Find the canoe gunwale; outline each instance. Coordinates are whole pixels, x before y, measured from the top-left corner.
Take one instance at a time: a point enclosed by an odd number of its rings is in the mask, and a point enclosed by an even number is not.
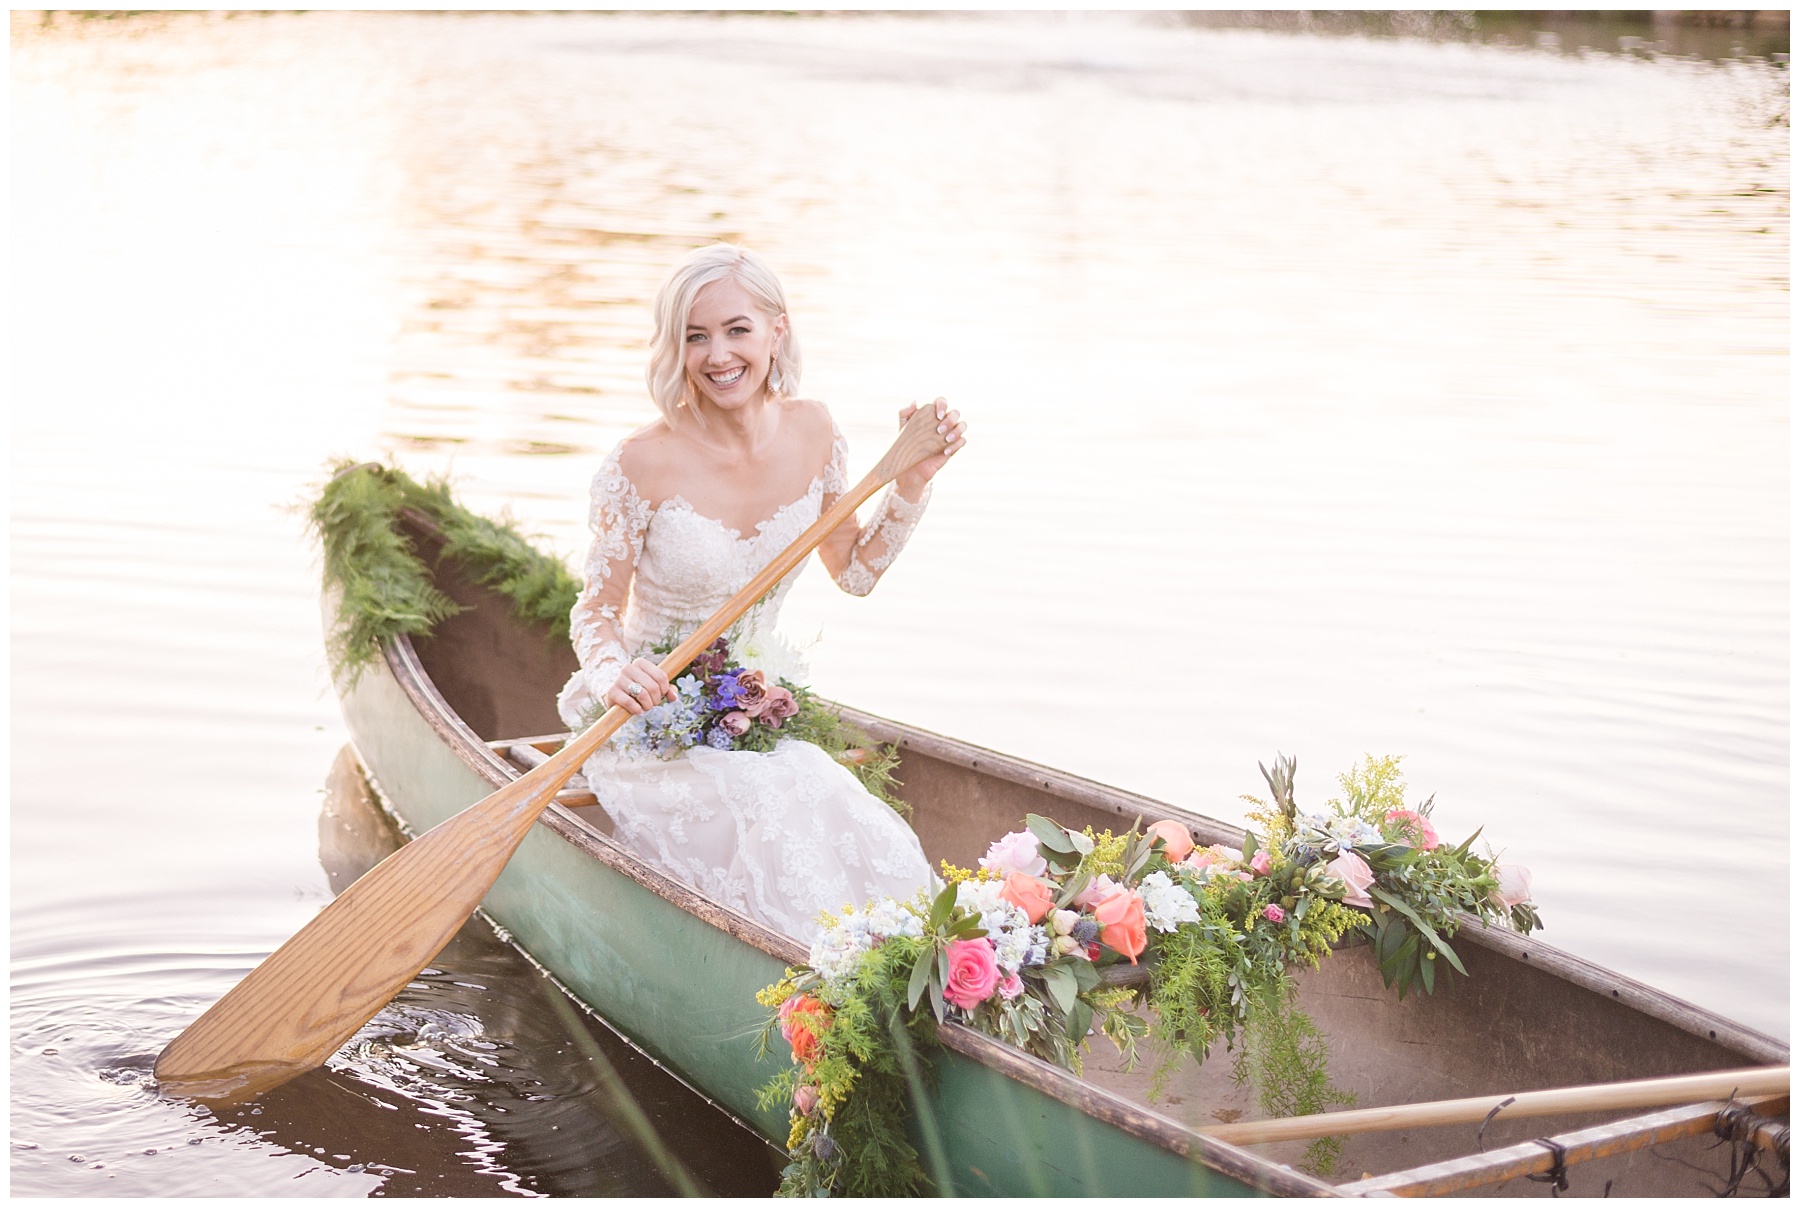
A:
[[[1175,1121],[965,1025],[948,1020],[937,1027],[938,1039],[946,1048],[1131,1135],[1274,1195],[1342,1198],[1346,1194],[1332,1184],[1281,1165],[1242,1148],[1208,1138]],[[538,821],[586,855],[608,866],[695,917],[790,965],[804,964],[809,950],[797,940],[773,930],[675,880],[591,826],[563,806],[552,801]],[[470,768],[498,789],[521,775],[464,722],[433,683],[409,638],[401,634],[384,647],[385,663],[404,694],[441,741]],[[896,730],[892,722],[880,721],[878,739]],[[845,714],[860,725],[867,715],[845,708]]]

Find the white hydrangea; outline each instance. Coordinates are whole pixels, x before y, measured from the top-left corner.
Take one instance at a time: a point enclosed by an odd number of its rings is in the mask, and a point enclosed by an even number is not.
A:
[[[923,921],[917,913],[901,902],[886,897],[868,907],[868,929],[872,936],[884,939],[894,937],[919,938],[923,933]]]
[[[957,905],[979,916],[983,929],[987,931],[990,938],[997,938],[1002,931],[1025,928],[1030,926],[1025,912],[1001,897],[1003,882],[967,880],[957,886]]]
[[[1150,926],[1161,932],[1172,932],[1182,923],[1199,923],[1198,905],[1192,895],[1175,883],[1164,871],[1149,873],[1139,882],[1138,889],[1144,903],[1145,917]]]
[[[840,980],[853,974],[861,958],[873,945],[865,923],[860,927],[845,925],[830,926],[824,929],[809,951],[808,963],[828,981]]]

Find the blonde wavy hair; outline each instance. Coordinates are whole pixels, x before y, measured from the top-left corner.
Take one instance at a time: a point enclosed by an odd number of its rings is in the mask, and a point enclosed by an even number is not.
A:
[[[654,326],[645,378],[654,403],[671,424],[680,406],[691,397],[684,357],[686,326],[696,296],[707,284],[732,278],[750,294],[760,310],[771,318],[787,314],[787,301],[779,279],[761,258],[744,248],[723,242],[693,250],[680,262],[656,294],[653,304]],[[776,349],[768,381],[769,394],[794,396],[800,386],[801,354],[791,317]]]

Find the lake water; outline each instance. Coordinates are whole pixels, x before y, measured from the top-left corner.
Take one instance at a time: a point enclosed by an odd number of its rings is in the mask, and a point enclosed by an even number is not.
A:
[[[860,468],[884,448],[900,405],[947,394],[974,424],[907,555],[869,600],[845,598],[813,571],[788,606],[822,691],[860,707],[1231,819],[1277,750],[1298,756],[1301,803],[1322,802],[1363,752],[1397,753],[1448,836],[1475,829],[1533,872],[1549,941],[1784,1038],[1789,1014],[1789,76],[1783,64],[1189,27],[1121,16],[850,18],[317,14],[12,20],[12,1188],[15,1194],[553,1194],[667,1190],[585,1043],[592,1040],[695,1177],[716,1191],[767,1192],[770,1152],[590,1023],[566,1027],[535,972],[476,923],[353,1051],[242,1117],[155,1097],[146,1074],[160,1046],[315,912],[384,840],[339,756],[347,737],[322,663],[313,558],[295,511],[334,454],[392,458],[416,474],[448,471],[472,507],[510,510],[571,558],[581,550],[586,481],[608,447],[651,415],[641,382],[650,293],[686,248],[720,237],[757,247],[785,275],[812,395],[831,402]]]

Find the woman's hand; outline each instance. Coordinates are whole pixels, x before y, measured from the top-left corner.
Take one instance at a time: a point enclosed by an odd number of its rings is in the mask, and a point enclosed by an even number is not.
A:
[[[649,708],[663,700],[673,701],[678,699],[678,692],[670,683],[658,665],[646,658],[640,657],[625,667],[603,698],[606,705],[623,707],[633,714],[641,714]]]
[[[967,424],[962,421],[959,412],[950,409],[945,399],[939,396],[933,403],[939,420],[938,432],[946,437],[949,446],[943,452],[927,458],[900,475],[897,482],[901,495],[910,501],[917,502],[926,484],[966,443]],[[904,427],[918,409],[917,404],[910,404],[899,412],[900,425]]]

